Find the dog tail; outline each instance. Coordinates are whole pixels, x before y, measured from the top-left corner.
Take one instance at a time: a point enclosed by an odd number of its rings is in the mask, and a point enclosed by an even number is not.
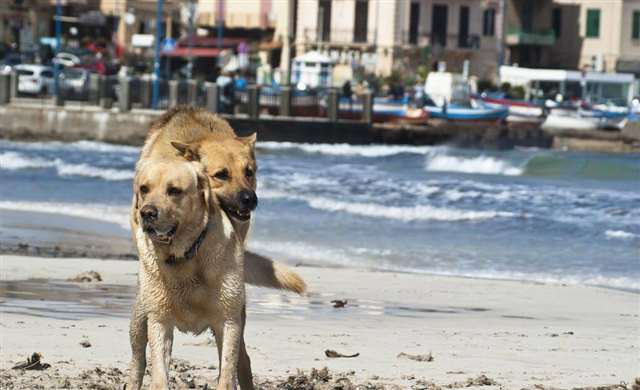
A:
[[[306,290],[306,284],[302,278],[297,274],[284,265],[273,261],[263,256],[247,251],[245,254],[244,264],[245,282],[249,284],[264,287],[280,289],[291,291],[302,295]]]

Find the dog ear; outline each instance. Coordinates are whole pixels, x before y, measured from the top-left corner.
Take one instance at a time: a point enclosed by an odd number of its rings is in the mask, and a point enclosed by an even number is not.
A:
[[[254,149],[257,138],[257,132],[255,132],[250,135],[245,137],[237,137],[237,139],[252,149]]]
[[[204,173],[204,169],[196,169],[197,182],[197,186],[198,190],[202,192],[203,201],[205,205],[205,209],[209,211],[210,203],[210,191],[211,193],[208,177]]]
[[[198,149],[198,145],[194,144],[190,144],[182,143],[178,141],[171,141],[171,145],[188,161],[198,161],[199,159]]]

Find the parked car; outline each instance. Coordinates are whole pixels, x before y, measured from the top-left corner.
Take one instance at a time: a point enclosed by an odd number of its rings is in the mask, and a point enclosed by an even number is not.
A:
[[[46,93],[53,80],[53,69],[49,66],[30,64],[21,64],[14,67],[18,75],[18,92],[27,94],[40,95]]]
[[[70,98],[84,100],[88,98],[89,88],[90,72],[84,69],[76,68],[64,68],[60,76],[60,81],[61,89],[66,98]]]
[[[51,61],[55,64],[59,64],[65,67],[73,67],[79,65],[81,62],[81,58],[73,53],[63,52],[58,52]]]

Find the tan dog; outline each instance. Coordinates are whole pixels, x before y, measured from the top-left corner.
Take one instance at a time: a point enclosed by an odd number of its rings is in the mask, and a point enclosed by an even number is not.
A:
[[[242,242],[226,214],[211,195],[208,180],[192,162],[145,160],[139,164],[135,178],[133,219],[137,222],[135,233],[140,260],[138,293],[131,324],[132,359],[128,389],[140,389],[146,365],[145,350],[148,341],[150,347],[152,367],[152,389],[168,389],[168,373],[174,329],[199,334],[209,329],[215,331],[220,360],[218,390],[235,388],[236,371],[243,329],[243,311],[245,300]]]
[[[245,243],[250,225],[250,217],[257,204],[256,187],[257,165],[255,155],[256,134],[246,137],[237,137],[235,133],[227,121],[200,108],[179,106],[168,111],[152,124],[140,156],[140,161],[147,159],[199,160],[203,165],[213,192],[221,205],[230,218],[236,231]],[[302,294],[306,289],[304,281],[284,266],[257,255],[247,252],[245,258],[245,281],[250,284],[266,287],[284,289]]]

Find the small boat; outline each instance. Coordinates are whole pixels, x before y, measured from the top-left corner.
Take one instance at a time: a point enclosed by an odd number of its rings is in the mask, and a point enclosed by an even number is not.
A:
[[[424,110],[428,112],[430,118],[446,119],[452,121],[467,121],[471,122],[482,121],[500,121],[507,117],[509,112],[508,108],[502,106],[498,107],[479,106],[475,107],[462,105],[453,103],[455,104],[446,104],[442,106],[437,106],[434,104],[428,104],[422,107]]]
[[[506,118],[506,122],[517,123],[541,123],[544,121],[546,112],[543,104],[523,100],[513,99],[510,98],[504,94],[498,94],[484,93],[473,97],[476,102],[480,101],[486,106],[495,108],[504,107],[508,108],[508,115]]]
[[[407,97],[401,99],[397,99],[390,97],[375,97],[373,103],[373,121],[378,123],[385,122],[393,122],[416,123],[425,122],[428,117],[427,112],[420,108],[416,108],[411,106]],[[343,96],[339,101],[339,108],[338,117],[345,119],[362,119],[363,105],[360,100],[350,100]],[[322,107],[326,107],[325,103]]]
[[[540,127],[544,129],[565,130],[594,130],[598,129],[607,130],[621,130],[625,125],[629,116],[628,111],[621,110],[618,112],[611,110],[577,107],[558,107],[556,108],[551,108],[549,114]]]

